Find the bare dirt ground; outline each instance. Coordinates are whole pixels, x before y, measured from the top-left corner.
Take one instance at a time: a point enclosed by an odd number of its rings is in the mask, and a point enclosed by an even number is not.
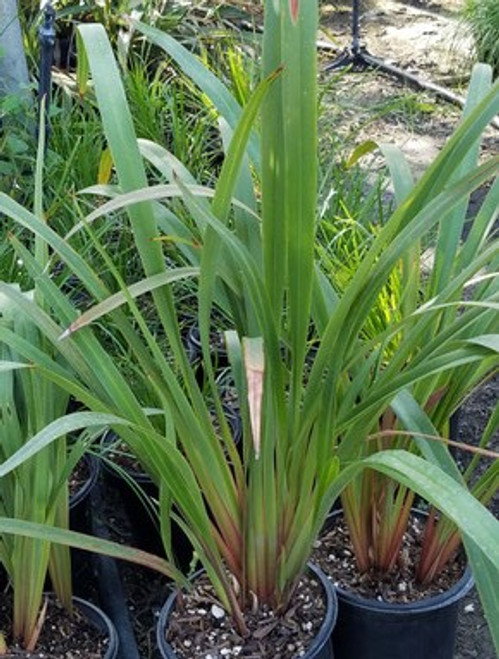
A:
[[[495,659],[496,655],[492,641],[476,590],[474,588],[462,603],[459,615],[456,648],[454,659]],[[499,378],[494,378],[466,401],[463,407],[459,423],[459,437],[461,441],[468,443],[476,443],[480,438],[488,419],[489,411],[498,403],[499,387]],[[499,503],[497,497],[491,508],[497,517],[499,510]],[[497,433],[491,448],[499,451],[499,440]]]
[[[460,18],[460,12],[463,4],[463,0],[363,0],[360,5],[360,36],[365,45],[373,54],[412,72],[428,71],[433,74],[437,82],[446,82],[461,78],[465,74],[462,64],[470,65],[472,50],[472,43]],[[352,13],[352,3],[347,0],[339,0],[333,3],[325,2],[321,4],[321,27],[333,40],[344,46],[350,42],[350,28]]]
[[[371,139],[395,143],[404,151],[416,175],[420,174],[436,155],[457,124],[461,111],[459,107],[439,99],[433,93],[423,92],[386,74],[369,69],[361,72],[329,72],[322,75],[326,85],[328,77],[337,76],[332,93],[326,96],[328,111],[323,119],[325,127],[323,137],[331,132],[327,126],[334,122],[334,132],[345,138],[354,137],[356,142]],[[473,44],[460,17],[463,0],[365,0],[361,3],[360,30],[360,43],[371,55],[420,78],[442,86],[464,97],[473,62]],[[352,5],[346,0],[324,2],[321,6],[321,40],[335,49],[324,52],[323,63],[324,67],[352,43],[351,27]],[[499,152],[499,130],[492,127],[486,131],[483,150],[484,155]]]

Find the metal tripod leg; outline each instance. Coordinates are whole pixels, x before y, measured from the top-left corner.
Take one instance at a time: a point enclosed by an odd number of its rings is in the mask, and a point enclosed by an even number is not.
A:
[[[327,72],[344,68],[350,67],[354,70],[363,70],[371,66],[366,57],[370,57],[364,48],[358,48],[357,52],[351,48],[346,48],[340,56],[331,63],[326,65],[323,69],[324,72]]]

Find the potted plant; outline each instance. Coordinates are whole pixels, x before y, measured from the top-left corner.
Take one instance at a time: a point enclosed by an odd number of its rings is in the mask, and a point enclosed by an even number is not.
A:
[[[80,30],[120,188],[93,190],[116,197],[86,216],[73,231],[87,231],[114,282],[113,290],[71,246],[71,235],[64,239],[6,196],[0,196],[1,211],[45,240],[99,303],[80,316],[18,240],[11,241],[50,302],[50,315],[14,292],[8,294],[36,322],[72,368],[55,370],[47,361],[34,360],[40,373],[62,386],[95,413],[114,415],[110,422],[160,487],[160,521],[165,550],[171,556],[171,518],[180,525],[194,546],[217,599],[215,619],[230,617],[241,643],[252,641],[253,612],[284,619],[314,542],[337,495],[363,469],[374,468],[417,490],[460,526],[485,606],[493,613],[496,606],[486,586],[498,571],[497,522],[444,468],[444,459],[421,439],[427,459],[399,450],[381,451],[364,458],[362,451],[367,429],[399,394],[449,368],[458,359],[471,364],[484,354],[468,336],[453,343],[445,334],[423,346],[415,341],[404,348],[410,357],[397,369],[375,370],[377,378],[368,378],[380,355],[380,346],[360,343],[359,334],[387,276],[417,241],[477,186],[499,170],[496,158],[446,188],[450,175],[497,109],[498,89],[491,91],[459,129],[432,167],[382,229],[343,295],[339,296],[313,264],[316,202],[316,55],[317,3],[266,2],[263,79],[242,113],[214,79],[165,35],[144,26],[138,28],[176,53],[222,109],[233,133],[218,183],[213,191],[193,186],[187,174],[162,147],[141,142],[142,153],[172,177],[169,185],[149,187],[115,62],[101,26],[82,26]],[[215,301],[232,316],[236,330],[226,334],[228,353],[240,403],[243,427],[242,457],[232,443],[209,359],[209,317]],[[183,277],[199,278],[199,325],[208,383],[217,412],[216,428],[182,344],[170,284]],[[91,224],[103,218],[109,222],[125,207],[144,269],[144,279],[128,287],[94,234]],[[152,408],[142,406],[125,375],[88,324],[107,315],[129,348],[130,359],[158,403]],[[180,196],[195,222],[196,241],[179,241],[179,250],[191,265],[167,270],[159,234],[189,232],[159,200]],[[0,529],[35,535],[43,533],[66,544],[84,544],[125,555],[125,550],[3,517]],[[167,351],[152,336],[136,299],[150,293],[167,340]],[[311,320],[320,332],[319,348],[305,382],[303,376]],[[256,202],[246,155],[261,172],[262,224],[255,220]],[[32,453],[59,434],[57,424],[29,444]],[[261,104],[261,158],[253,128]],[[329,651],[327,641],[321,650],[309,640],[308,657]],[[433,322],[442,311],[436,302],[425,310]],[[0,466],[0,475],[7,473],[12,464]]]
[[[369,657],[416,658],[427,653],[443,659],[451,659],[454,653],[459,605],[473,584],[473,578],[463,556],[460,533],[455,524],[433,507],[429,510],[421,500],[415,503],[414,491],[386,475],[367,470],[346,487],[342,494],[342,509],[332,513],[312,558],[334,580],[339,601],[339,616],[333,639],[336,657],[340,659],[355,656],[361,658]],[[473,461],[464,473],[464,481],[476,498],[486,506],[497,492],[499,477],[497,456],[484,450],[482,456],[490,462],[481,475],[475,474],[473,468],[495,425],[492,416]],[[407,430],[374,431],[369,443],[402,446],[416,450],[409,442]],[[427,425],[427,436],[442,441],[423,412],[417,412],[419,427]],[[347,525],[340,524],[344,516]]]
[[[497,354],[493,346],[497,325],[492,303],[495,287],[492,277],[495,257],[493,227],[499,201],[499,188],[496,181],[489,191],[477,216],[467,222],[471,225],[466,242],[460,239],[466,219],[467,203],[460,203],[439,226],[437,236],[425,251],[416,243],[384,286],[363,329],[364,336],[373,343],[384,343],[379,369],[392,368],[405,341],[417,350],[410,337],[418,333],[428,341],[447,334],[484,342],[483,359],[472,363],[456,363],[445,371],[416,384],[411,391],[397,396],[387,410],[373,421],[363,452],[368,455],[385,448],[400,448],[418,452],[418,447],[409,431],[448,444],[451,438],[451,419],[473,389],[492,376],[497,367]],[[423,655],[431,651],[432,656],[452,656],[459,595],[463,596],[471,584],[469,575],[463,578],[460,591],[410,604],[409,585],[400,583],[399,599],[402,606],[395,604],[396,587],[389,588],[390,579],[400,578],[400,567],[404,562],[401,551],[414,506],[414,492],[382,474],[367,470],[346,487],[341,496],[345,521],[349,530],[349,543],[344,549],[345,555],[354,550],[357,568],[355,579],[363,596],[340,589],[340,614],[335,634],[338,657],[398,656],[403,652],[406,657]],[[414,571],[419,597],[455,556],[461,538],[455,526],[433,509],[423,522],[420,556]],[[498,490],[499,475],[494,460],[479,477],[474,472],[480,452],[492,435],[496,423],[493,415],[474,458],[462,477],[442,446],[434,446],[447,463],[447,469],[464,482],[478,499],[487,505]],[[320,259],[340,290],[345,286],[344,279],[352,276],[368,248],[358,230],[352,241],[361,249],[336,252],[336,242],[330,238],[329,245],[335,245],[331,255],[323,248]],[[388,157],[397,203],[402,205],[414,186],[410,170],[402,155],[391,146],[380,147]],[[492,87],[491,67],[480,65],[474,68],[463,121]],[[476,167],[480,142],[476,141],[460,164],[459,175]],[[442,310],[438,322],[425,323],[424,307],[434,304],[437,296]],[[330,264],[349,254],[351,258],[341,270],[342,282]],[[435,625],[446,619],[447,633],[436,633]],[[397,648],[393,637],[398,623],[402,648]],[[490,305],[487,313],[476,315],[473,308]],[[368,227],[366,233],[374,239],[379,227]],[[362,154],[376,146],[363,144],[357,151]],[[332,561],[330,565],[333,575],[338,563]],[[323,553],[331,554],[324,539]],[[451,451],[460,446],[450,441]],[[364,633],[358,634],[359,622],[363,627]],[[475,261],[477,275],[471,273]]]
[[[97,608],[84,600],[72,596],[71,560],[68,547],[52,544],[48,540],[0,534],[0,552],[1,576],[4,597],[1,615],[2,625],[1,646],[4,654],[19,647],[33,653],[41,643],[44,650],[50,651],[52,640],[44,637],[44,619],[48,622],[45,629],[52,630],[55,620],[63,619],[62,609],[66,610],[66,617],[75,616],[77,621],[70,640],[74,643],[77,629],[82,638],[77,643],[93,652],[92,645],[84,646],[91,639],[98,639],[96,645],[108,659],[115,656],[117,648],[115,634],[110,622]],[[67,529],[69,525],[69,502],[68,479],[73,469],[82,456],[83,443],[76,443],[70,452],[64,434],[0,481],[0,505],[3,515],[42,524],[48,523]],[[0,453],[3,463],[19,450],[41,429],[65,413],[68,400],[67,393],[29,368],[29,364],[17,362],[19,356],[0,339],[0,350],[3,368],[0,374]],[[0,301],[0,335],[6,333],[14,336],[16,341],[42,350],[45,342],[37,327],[2,297]],[[44,594],[48,574],[57,599]],[[8,630],[6,616],[12,623],[12,628]]]

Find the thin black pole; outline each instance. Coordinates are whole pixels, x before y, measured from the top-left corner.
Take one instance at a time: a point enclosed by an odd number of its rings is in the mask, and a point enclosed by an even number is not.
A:
[[[360,31],[359,27],[360,21],[359,0],[353,0],[352,13],[352,43],[351,50],[354,55],[360,53]]]
[[[351,66],[357,70],[367,68],[369,65],[364,58],[365,48],[360,45],[360,5],[359,0],[353,0],[352,5],[352,44],[344,50],[339,57],[325,67],[325,71],[335,70]]]
[[[44,19],[39,31],[40,57],[39,88],[38,92],[39,102],[39,122],[42,111],[42,102],[44,99],[44,117],[46,140],[48,140],[49,132],[50,128],[48,119],[49,115],[51,91],[51,73],[54,53],[55,41],[55,11],[50,2],[45,6],[44,13]]]

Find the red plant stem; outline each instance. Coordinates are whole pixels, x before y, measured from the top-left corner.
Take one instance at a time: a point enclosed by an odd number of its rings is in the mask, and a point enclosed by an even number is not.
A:
[[[239,582],[242,583],[242,567],[243,563],[240,545],[232,545],[227,543],[216,528],[213,527],[212,533],[221,554],[227,565],[228,570],[232,573]]]
[[[423,539],[422,549],[419,563],[417,567],[417,579],[424,584],[430,583],[442,570],[459,547],[461,540],[459,532],[444,518],[437,518],[437,511],[432,509],[428,518]]]

